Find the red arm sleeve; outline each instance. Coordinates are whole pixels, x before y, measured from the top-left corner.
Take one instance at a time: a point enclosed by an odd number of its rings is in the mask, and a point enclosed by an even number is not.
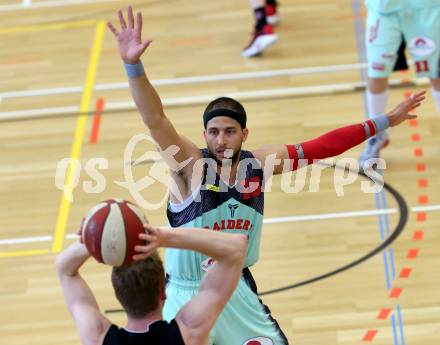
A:
[[[292,145],[286,145],[288,150],[289,157],[292,161],[292,170],[296,170],[298,167],[298,162],[300,159],[307,160],[307,164],[311,164],[316,159],[324,159],[330,157],[336,156],[360,144],[370,137],[375,135],[377,130],[375,124],[371,119],[363,123],[344,127],[329,132],[317,138],[300,144]]]

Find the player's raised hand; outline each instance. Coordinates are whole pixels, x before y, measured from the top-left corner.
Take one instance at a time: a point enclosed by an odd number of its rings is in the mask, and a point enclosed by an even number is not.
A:
[[[127,17],[128,23],[125,21],[124,16],[121,10],[117,11],[121,29],[119,32],[111,22],[107,22],[107,25],[117,39],[119,48],[120,55],[124,62],[131,64],[138,64],[140,57],[152,41],[148,40],[142,41],[141,35],[142,31],[142,14],[138,12],[135,19],[133,14],[133,10],[130,5],[127,10]]]
[[[387,114],[389,122],[390,127],[396,126],[407,120],[418,118],[416,114],[410,114],[412,110],[420,106],[422,102],[425,98],[426,91],[420,91],[419,93],[413,94],[402,102],[390,112]]]

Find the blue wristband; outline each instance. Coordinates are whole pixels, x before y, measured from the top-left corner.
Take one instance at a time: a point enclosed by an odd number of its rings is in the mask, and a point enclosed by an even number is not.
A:
[[[387,116],[386,115],[382,115],[372,119],[376,127],[377,131],[378,132],[386,130],[389,126],[389,121]]]
[[[124,66],[128,77],[133,78],[141,77],[141,76],[145,75],[145,73],[143,65],[141,61],[139,63],[135,64],[129,64],[124,62]]]

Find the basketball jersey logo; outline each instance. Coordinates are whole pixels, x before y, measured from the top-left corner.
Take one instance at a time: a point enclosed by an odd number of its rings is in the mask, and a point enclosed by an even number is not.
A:
[[[415,37],[409,42],[408,47],[412,54],[420,56],[425,57],[429,56],[433,54],[437,48],[436,43],[431,39],[427,37],[423,37],[419,36],[420,37]]]
[[[231,218],[233,218],[235,214],[236,209],[240,206],[237,204],[228,204],[228,207],[231,213]]]
[[[243,345],[272,345],[274,344],[272,340],[270,338],[264,337],[258,337],[250,339],[243,343]]]

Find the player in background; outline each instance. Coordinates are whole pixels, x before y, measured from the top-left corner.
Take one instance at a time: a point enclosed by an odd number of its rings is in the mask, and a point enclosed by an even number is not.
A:
[[[255,17],[255,25],[251,40],[247,46],[242,50],[242,55],[248,57],[260,56],[264,50],[277,41],[277,35],[275,34],[273,26],[277,25],[279,21],[279,18],[277,9],[278,5],[276,0],[250,0],[250,4]]]
[[[403,38],[414,61],[417,75],[421,77],[428,76],[431,82],[432,90],[432,95],[439,113],[440,113],[440,0],[366,0],[366,5],[368,12],[365,41],[367,49],[368,73],[368,84],[366,94],[367,107],[369,119],[385,114],[389,95],[388,88],[388,79],[396,62],[398,50]],[[367,142],[360,159],[361,164],[367,160],[379,156],[379,151],[389,144],[389,134],[385,131]]]

